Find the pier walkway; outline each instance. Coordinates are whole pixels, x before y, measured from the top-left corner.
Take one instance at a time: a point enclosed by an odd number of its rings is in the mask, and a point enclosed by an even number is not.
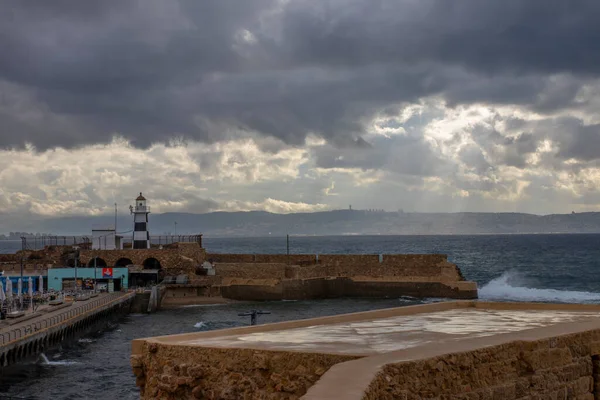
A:
[[[115,293],[103,293],[84,301],[69,301],[57,306],[49,306],[37,312],[12,320],[4,320],[0,328],[0,366],[7,366],[28,357],[34,356],[53,346],[57,345],[81,331],[86,329],[102,318],[129,306],[135,296],[135,292],[119,292]]]

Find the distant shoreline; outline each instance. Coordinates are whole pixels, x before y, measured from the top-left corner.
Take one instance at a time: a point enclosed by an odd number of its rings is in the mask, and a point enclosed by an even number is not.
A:
[[[446,238],[455,237],[490,237],[495,236],[499,237],[508,236],[572,236],[580,235],[583,236],[600,235],[600,232],[538,232],[534,233],[488,233],[458,234],[367,234],[360,234],[344,235],[344,234],[330,235],[290,234],[290,239],[292,243],[294,238],[368,238],[415,237],[442,237]],[[210,235],[203,238],[204,243],[214,240],[225,241],[229,240],[236,241],[245,239],[258,240],[271,240],[275,239],[285,241],[286,235],[276,235],[266,236],[262,235],[256,236],[236,236]],[[9,239],[0,239],[0,254],[14,254],[21,249],[21,240]],[[52,235],[60,237],[62,235]],[[65,235],[71,237],[74,235]],[[208,246],[204,245],[205,249]]]
[[[501,236],[524,235],[599,235],[600,231],[586,232],[572,232],[568,231],[546,232],[541,231],[539,232],[518,232],[478,233],[383,233],[379,234],[375,233],[354,233],[350,234],[346,233],[334,234],[307,234],[289,233],[290,238],[295,237],[374,237],[383,236],[387,237],[398,236]],[[211,238],[220,239],[231,239],[250,238],[254,239],[267,238],[285,238],[287,234],[267,235],[228,235],[204,233],[203,240],[210,240]],[[53,234],[44,237],[89,237],[92,235],[80,234]],[[4,239],[0,238],[0,243],[5,242],[21,242],[21,239]],[[183,233],[178,236],[187,236],[192,235],[191,233]],[[27,237],[28,240],[35,240],[37,237]],[[39,236],[38,239],[44,236]]]

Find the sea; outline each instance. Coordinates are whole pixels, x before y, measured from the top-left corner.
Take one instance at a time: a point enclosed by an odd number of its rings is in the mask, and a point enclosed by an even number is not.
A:
[[[30,399],[138,399],[139,395],[129,363],[132,340],[136,338],[171,334],[195,332],[249,325],[249,318],[238,317],[238,313],[254,309],[269,310],[270,314],[259,316],[259,324],[442,301],[447,299],[418,299],[402,297],[383,299],[360,299],[352,298],[325,300],[263,302],[259,303],[247,302],[223,305],[190,306],[160,311],[154,314],[131,314],[112,324],[60,349],[44,354],[39,360],[0,370],[0,395],[10,395]],[[480,299],[500,301],[526,301],[576,303],[600,303],[600,234],[541,234],[535,235],[411,236],[290,236],[289,251],[293,254],[359,254],[436,253],[447,254],[450,261],[458,265],[467,279],[478,283]],[[287,253],[286,237],[247,238],[206,238],[203,243],[208,252],[235,253]],[[0,252],[14,252],[20,248],[20,241],[0,241]]]

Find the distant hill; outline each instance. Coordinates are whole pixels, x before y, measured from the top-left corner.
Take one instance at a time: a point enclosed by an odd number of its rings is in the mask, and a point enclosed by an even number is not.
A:
[[[256,236],[293,234],[298,235],[404,234],[502,234],[537,233],[600,233],[600,213],[555,214],[542,216],[522,213],[409,213],[355,210],[339,210],[333,211],[310,213],[276,214],[261,211],[245,212],[217,212],[202,214],[178,213],[151,214],[149,222],[151,233],[155,235],[175,232],[175,221],[178,234],[202,233],[208,236]],[[19,221],[12,221],[6,216],[0,215],[0,232],[7,234],[11,231],[40,232],[50,232],[61,235],[89,235],[92,228],[112,227],[114,223],[114,216],[87,216],[40,219],[26,223]],[[123,232],[132,230],[132,219],[129,215],[118,217],[118,231]]]

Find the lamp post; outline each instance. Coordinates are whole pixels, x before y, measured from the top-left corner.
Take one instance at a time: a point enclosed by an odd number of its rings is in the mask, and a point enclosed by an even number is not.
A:
[[[21,237],[22,245],[20,261],[20,279],[22,283],[23,281],[24,257],[24,253],[26,246],[26,239],[25,237]],[[22,310],[23,302],[22,298],[22,294],[23,293],[19,292],[19,298],[21,299],[20,304],[20,310]],[[22,291],[22,286],[21,289]]]
[[[78,262],[79,252],[79,248],[78,246],[74,246],[75,252],[74,274],[75,280],[75,291],[77,294],[77,272]]]
[[[97,286],[97,257],[94,257],[94,294],[97,290],[96,291]]]

